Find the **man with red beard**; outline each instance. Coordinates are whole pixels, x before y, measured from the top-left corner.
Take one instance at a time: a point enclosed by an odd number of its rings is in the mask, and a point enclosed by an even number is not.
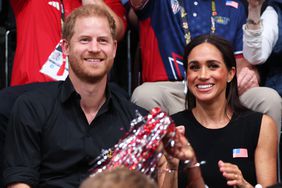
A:
[[[36,82],[43,82],[55,80],[63,80],[61,75],[64,75],[64,66],[58,67],[58,71],[55,67],[62,64],[63,58],[58,58],[61,53],[61,48],[55,49],[61,38],[61,30],[64,20],[70,13],[74,9],[81,5],[90,4],[98,4],[107,8],[107,9],[115,19],[117,27],[117,40],[122,39],[124,35],[126,26],[125,13],[125,9],[119,0],[10,0],[11,5],[15,14],[17,30],[17,44],[12,71],[11,84],[12,86]],[[51,55],[53,51],[54,54],[50,61],[54,62],[53,64],[49,65],[47,70],[43,71],[40,71]],[[58,78],[51,75],[58,75]]]
[[[15,104],[11,115],[10,122],[6,137],[4,157],[4,177],[5,185],[9,188],[51,187],[76,188],[89,174],[90,163],[105,149],[113,147],[125,132],[129,130],[131,121],[135,116],[135,112],[138,108],[142,114],[144,111],[131,103],[107,83],[107,78],[115,57],[117,45],[115,21],[108,11],[98,5],[87,5],[74,10],[65,22],[63,30],[63,51],[69,58],[69,76],[65,81],[51,82],[40,88],[22,95],[18,99]]]

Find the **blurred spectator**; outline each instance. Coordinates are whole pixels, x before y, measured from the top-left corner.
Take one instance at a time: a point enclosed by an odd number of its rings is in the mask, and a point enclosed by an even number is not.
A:
[[[134,170],[130,170],[124,167],[119,167],[121,168],[117,168],[104,171],[95,175],[95,176],[87,178],[80,186],[80,188],[157,188],[157,184],[154,181],[154,180],[149,177],[148,177],[140,172]]]

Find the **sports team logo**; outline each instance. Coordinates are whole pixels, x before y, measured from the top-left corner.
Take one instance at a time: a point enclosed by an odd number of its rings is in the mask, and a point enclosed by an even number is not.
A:
[[[217,16],[213,19],[215,19],[215,21],[217,24],[226,25],[230,22],[230,19],[226,17],[218,16]]]

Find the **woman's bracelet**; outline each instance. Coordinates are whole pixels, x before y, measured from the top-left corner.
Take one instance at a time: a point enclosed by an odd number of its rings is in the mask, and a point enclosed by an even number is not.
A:
[[[185,170],[187,168],[191,169],[189,168],[199,167],[204,164],[206,164],[206,161],[203,161],[197,162],[193,164],[192,165],[190,160],[185,160],[184,162],[185,168],[184,166]],[[158,169],[158,172],[161,173],[174,173],[178,171],[178,169],[177,169],[162,168]]]
[[[175,169],[163,168],[165,169],[159,169],[158,172],[161,173],[171,173],[169,174],[177,172],[179,170]]]
[[[206,161],[203,161],[197,162],[193,164],[192,164],[190,160],[185,160],[184,162],[185,168],[192,168],[202,166],[200,165],[206,164]]]

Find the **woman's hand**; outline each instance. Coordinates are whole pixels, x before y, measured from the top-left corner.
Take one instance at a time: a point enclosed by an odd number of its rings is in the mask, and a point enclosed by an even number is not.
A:
[[[158,163],[158,182],[159,188],[178,188],[178,169],[180,160],[189,161],[189,164],[196,164],[197,162],[195,154],[193,149],[188,141],[185,137],[184,133],[185,133],[185,126],[177,126],[176,129],[176,133],[174,137],[168,136],[163,139],[163,143],[159,149],[159,150],[163,150],[164,155],[161,158]],[[188,173],[188,184],[195,184],[195,187],[205,187],[199,169],[193,168],[199,171],[192,172]]]
[[[164,154],[160,160],[158,166],[163,168],[177,170],[179,165],[179,158],[176,157],[174,153],[171,145],[173,141],[173,147],[175,147],[175,143],[179,142],[175,139],[179,137],[180,136],[176,136],[180,134],[184,135],[185,131],[185,130],[184,126],[179,126],[177,127],[176,128],[176,134],[172,141],[172,136],[165,137],[163,140],[163,146],[164,144],[163,150],[163,154]]]
[[[218,163],[219,169],[222,174],[227,180],[227,185],[236,187],[237,188],[253,188],[253,186],[248,183],[244,178],[242,174],[240,168],[239,170],[238,166],[230,163],[226,163],[220,160]]]
[[[181,160],[185,161],[189,161],[189,163],[193,164],[197,163],[196,157],[194,151],[192,147],[186,138],[184,134],[185,132],[185,127],[183,126],[180,126],[176,127],[176,132],[175,136],[172,141],[171,137],[167,137],[163,139],[163,144],[159,150],[163,150],[164,155],[160,160],[158,164],[159,168],[165,169],[163,168],[174,170],[178,170],[179,162]]]
[[[167,157],[168,161],[173,163],[177,161],[173,160],[173,158],[175,158],[186,161],[184,160],[194,161],[196,160],[195,153],[192,147],[186,138],[184,134],[185,132],[185,127],[183,126],[180,126],[176,127],[176,134],[174,138],[174,142],[173,146],[166,146],[165,149],[169,156],[171,156],[172,157]]]

